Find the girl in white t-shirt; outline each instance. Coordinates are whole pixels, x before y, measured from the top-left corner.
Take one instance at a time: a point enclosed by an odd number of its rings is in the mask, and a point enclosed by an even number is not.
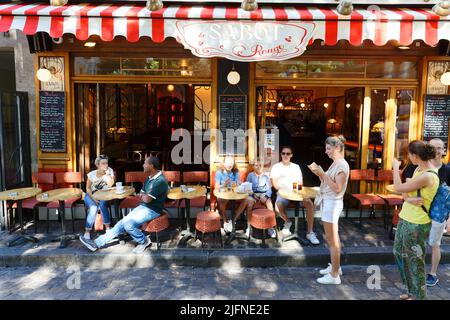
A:
[[[343,197],[345,193],[348,181],[350,171],[349,166],[344,157],[344,147],[345,139],[342,135],[338,137],[332,136],[326,139],[325,144],[326,153],[333,162],[326,172],[319,166],[314,163],[308,166],[312,172],[318,176],[321,180],[320,193],[316,199],[316,204],[320,203],[321,215],[327,241],[330,249],[331,264],[326,268],[319,271],[323,276],[316,281],[323,284],[341,284],[340,276],[342,273],[340,266],[340,255],[341,249],[338,231],[338,220],[343,208]]]
[[[107,205],[107,201],[97,201],[93,199],[93,195],[96,191],[112,187],[114,183],[114,171],[108,167],[108,157],[105,155],[100,155],[96,158],[95,163],[97,169],[88,173],[87,178],[85,199],[84,200],[85,204],[88,208],[88,213],[85,226],[85,232],[84,237],[90,240],[90,232],[94,225],[97,212],[99,207],[102,215],[103,222],[107,229],[110,229],[110,217]]]

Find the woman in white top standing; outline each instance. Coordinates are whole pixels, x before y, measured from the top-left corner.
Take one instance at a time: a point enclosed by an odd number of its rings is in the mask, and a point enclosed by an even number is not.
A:
[[[317,206],[320,202],[321,215],[327,241],[330,249],[331,264],[326,268],[319,271],[324,276],[316,280],[323,284],[341,284],[340,276],[342,273],[340,266],[340,261],[341,247],[338,232],[338,221],[343,209],[343,198],[347,187],[350,170],[348,163],[344,158],[344,148],[345,138],[342,136],[333,136],[327,138],[325,142],[326,148],[325,153],[334,161],[325,173],[321,167],[314,163],[307,167],[321,179],[320,192],[315,202]]]
[[[93,199],[93,195],[96,191],[112,187],[114,183],[114,171],[108,167],[108,157],[105,155],[100,155],[96,158],[95,163],[97,169],[89,172],[87,176],[86,191],[84,202],[88,208],[88,213],[85,226],[85,233],[84,237],[90,239],[90,232],[94,225],[97,212],[99,207],[102,215],[103,222],[107,229],[110,229],[110,217],[107,205],[107,201],[97,201]]]

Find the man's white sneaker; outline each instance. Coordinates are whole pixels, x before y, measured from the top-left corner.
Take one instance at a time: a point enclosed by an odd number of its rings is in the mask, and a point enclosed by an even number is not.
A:
[[[328,263],[328,267],[324,269],[322,269],[318,272],[322,275],[325,275],[330,273],[332,271],[332,267],[331,263]],[[340,276],[344,274],[343,273],[341,267],[339,267],[339,274]]]
[[[322,277],[317,279],[317,282],[323,284],[330,284],[337,285],[341,284],[341,281],[340,276],[339,276],[335,278],[329,273]]]
[[[276,238],[276,233],[274,228],[269,228],[271,229],[267,229],[269,230],[267,231],[270,237],[272,238]]]
[[[146,248],[152,244],[150,239],[146,237],[145,243],[143,244],[139,244],[133,249],[133,253],[138,254],[142,254],[144,252]]]
[[[230,221],[226,221],[228,222],[224,222],[224,228],[223,226],[224,231],[228,233],[232,232],[232,222]]]
[[[313,232],[306,234],[306,238],[313,244],[316,245],[320,244],[320,242],[317,237],[315,233]]]

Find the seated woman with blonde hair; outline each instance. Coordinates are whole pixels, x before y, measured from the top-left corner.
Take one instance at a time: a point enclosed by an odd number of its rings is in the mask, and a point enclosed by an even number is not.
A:
[[[90,239],[90,232],[93,227],[98,209],[99,208],[102,215],[102,218],[107,230],[110,229],[110,217],[107,205],[108,201],[97,201],[93,199],[93,195],[96,191],[112,187],[114,183],[114,170],[108,166],[108,157],[105,155],[99,155],[95,161],[96,170],[89,172],[87,176],[86,187],[86,192],[84,200],[85,204],[88,208],[88,212],[86,220],[84,238]]]
[[[262,159],[258,159],[253,166],[254,171],[250,172],[247,177],[246,181],[252,184],[252,194],[244,201],[244,205],[240,206],[236,212],[235,221],[240,216],[245,209],[247,210],[247,223],[246,236],[248,237],[250,233],[250,223],[251,215],[253,208],[256,204],[260,204],[264,206],[268,209],[273,211],[273,205],[271,200],[272,192],[272,187],[269,175],[263,171],[264,163]],[[276,237],[276,231],[272,228],[268,230],[268,234],[273,238]]]

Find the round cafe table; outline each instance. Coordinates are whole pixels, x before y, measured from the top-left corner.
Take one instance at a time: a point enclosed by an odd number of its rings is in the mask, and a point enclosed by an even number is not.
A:
[[[195,189],[188,192],[183,192],[180,187],[173,188],[169,190],[167,197],[172,200],[185,200],[186,218],[186,229],[181,231],[182,239],[180,240],[180,244],[185,244],[188,240],[194,236],[190,229],[190,200],[204,196],[207,192],[206,187],[202,186],[193,186],[189,186],[185,186],[189,189]]]
[[[294,233],[291,235],[283,238],[283,242],[291,240],[296,240],[303,244],[307,244],[308,242],[300,238],[298,234],[298,223],[300,207],[300,202],[302,202],[306,199],[310,199],[315,198],[321,188],[317,187],[304,187],[303,185],[302,190],[298,191],[293,191],[279,190],[278,192],[280,196],[288,200],[295,202],[295,220]],[[306,218],[305,221],[306,224]]]
[[[7,243],[8,246],[12,246],[16,242],[21,239],[25,239],[32,242],[37,243],[38,241],[35,237],[26,235],[23,226],[22,201],[26,199],[34,197],[43,191],[39,188],[28,187],[26,188],[20,188],[7,190],[0,193],[0,201],[6,201],[8,205],[7,209],[9,213],[10,223],[9,228],[12,233],[15,229],[15,224],[13,218],[13,207],[14,203],[17,203],[17,211],[19,216],[20,224],[20,235],[15,239]]]
[[[245,192],[242,193],[228,190],[222,191],[218,190],[214,190],[214,195],[219,199],[229,200],[230,202],[231,215],[232,225],[232,231],[230,235],[227,239],[225,243],[227,245],[231,243],[236,237],[235,222],[234,215],[235,217],[235,201],[244,200],[245,198],[246,200],[249,195],[249,193]]]
[[[104,190],[100,190],[96,191],[93,195],[93,199],[97,201],[113,201],[113,205],[119,221],[122,216],[119,206],[120,204],[120,200],[124,199],[134,194],[135,194],[135,189],[131,186],[123,186],[123,192],[118,193],[116,187],[114,187]],[[126,242],[123,236],[119,236],[119,240],[122,245]]]
[[[76,188],[60,188],[58,189],[50,190],[40,194],[35,197],[40,202],[50,202],[57,201],[59,202],[58,217],[61,222],[60,248],[63,248],[67,246],[67,241],[77,239],[76,235],[66,235],[65,224],[65,201],[74,198],[81,197],[83,193],[82,189]]]
[[[96,191],[93,195],[93,199],[99,201],[114,201],[114,205],[115,211],[118,216],[122,216],[119,213],[119,204],[120,200],[124,199],[136,193],[134,187],[130,186],[123,186],[123,192],[118,193],[116,187],[104,190],[100,190]]]

